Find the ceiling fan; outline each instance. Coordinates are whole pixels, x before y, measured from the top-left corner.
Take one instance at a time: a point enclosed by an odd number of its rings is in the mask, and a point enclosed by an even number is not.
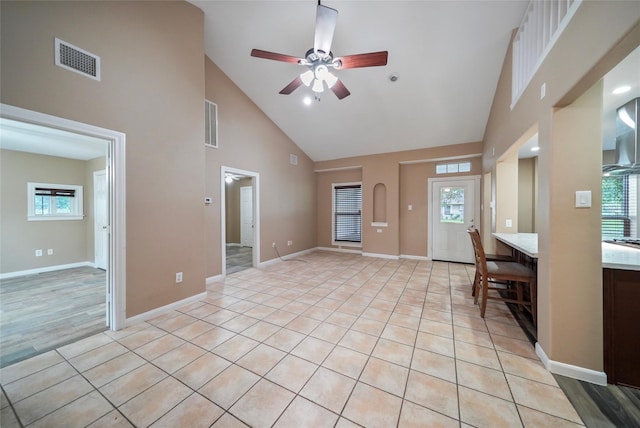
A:
[[[301,58],[252,48],[251,56],[255,57],[291,63],[305,66],[309,69],[302,73],[278,93],[286,95],[290,94],[301,85],[310,86],[319,100],[319,93],[324,92],[325,84],[340,100],[351,94],[343,83],[330,71],[363,67],[383,66],[387,64],[388,52],[383,51],[335,57],[331,51],[331,46],[337,19],[338,10],[324,6],[318,1],[315,30],[314,46],[306,52],[305,57]]]

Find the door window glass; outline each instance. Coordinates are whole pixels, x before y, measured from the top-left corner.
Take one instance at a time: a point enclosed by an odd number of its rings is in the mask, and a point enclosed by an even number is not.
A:
[[[464,223],[464,187],[444,187],[440,189],[440,223]]]

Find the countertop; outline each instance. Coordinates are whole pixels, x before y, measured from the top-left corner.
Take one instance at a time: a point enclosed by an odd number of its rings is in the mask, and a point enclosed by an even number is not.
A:
[[[602,242],[602,268],[640,271],[640,250],[628,247]],[[493,233],[493,236],[498,240],[533,258],[538,258],[538,241],[536,233]]]
[[[493,235],[496,239],[521,252],[533,258],[538,258],[538,237],[537,233],[493,233]]]
[[[602,243],[602,254],[603,268],[630,270],[640,271],[640,250],[610,243]]]

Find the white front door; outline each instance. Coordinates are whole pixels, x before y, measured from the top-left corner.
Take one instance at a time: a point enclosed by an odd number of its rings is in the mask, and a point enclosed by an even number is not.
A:
[[[467,232],[468,227],[475,227],[477,218],[479,214],[479,208],[476,197],[476,189],[479,184],[477,179],[455,179],[443,181],[431,181],[431,207],[432,259],[456,262],[470,263],[474,261],[472,244]]]
[[[241,193],[240,204],[241,226],[241,245],[244,247],[253,247],[254,243],[253,204],[253,190],[251,186],[245,186],[240,188]]]
[[[105,270],[107,269],[108,239],[108,207],[107,202],[108,198],[107,189],[106,170],[94,172],[94,259],[95,267]]]

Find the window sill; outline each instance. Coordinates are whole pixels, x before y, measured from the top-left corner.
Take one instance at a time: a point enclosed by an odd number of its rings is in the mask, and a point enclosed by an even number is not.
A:
[[[28,221],[49,221],[70,220],[83,220],[83,216],[28,216]]]
[[[337,241],[332,242],[333,247],[334,246],[341,247],[346,247],[361,248],[363,243],[359,242],[355,242],[339,241]]]

